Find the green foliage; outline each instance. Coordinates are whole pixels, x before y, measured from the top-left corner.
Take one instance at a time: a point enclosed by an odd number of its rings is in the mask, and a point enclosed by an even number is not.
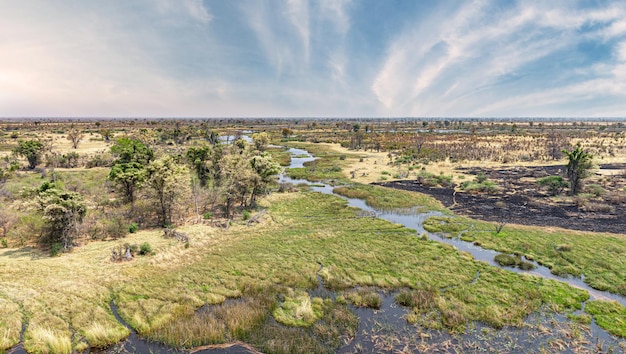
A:
[[[77,227],[82,221],[87,209],[82,197],[77,193],[58,188],[54,183],[44,182],[36,192],[36,202],[46,224],[46,241],[51,244],[57,243],[61,243],[64,250],[68,250],[73,247],[73,241],[78,233]]]
[[[213,217],[213,213],[211,212],[205,212],[203,215],[203,219],[207,220],[212,218]]]
[[[474,181],[466,181],[460,184],[460,188],[464,191],[470,193],[495,193],[499,191],[499,186],[494,182],[486,179],[486,176],[483,174],[478,174]]]
[[[554,196],[561,194],[564,189],[569,185],[561,176],[547,176],[537,180],[537,183],[539,186],[547,188],[550,194]]]
[[[139,254],[142,255],[148,255],[152,253],[153,251],[151,245],[147,242],[145,242],[141,244],[139,248]]]
[[[154,152],[142,142],[137,139],[133,139],[126,137],[122,137],[116,141],[116,142],[111,148],[111,152],[118,158],[116,163],[125,163],[136,162],[144,166],[154,159]]]
[[[42,156],[45,148],[43,143],[39,140],[19,140],[17,147],[13,149],[13,154],[24,157],[27,159],[30,169],[34,169],[41,161]]]
[[[128,162],[117,162],[111,169],[108,178],[115,183],[127,202],[134,203],[137,192],[145,181],[147,176],[147,171],[145,170],[145,166],[138,162],[134,161]]]
[[[51,257],[55,257],[59,255],[63,249],[63,244],[58,242],[50,245],[50,255]]]
[[[443,174],[437,175],[428,172],[424,170],[421,170],[417,177],[417,181],[422,184],[428,186],[435,187],[433,186],[452,187],[452,176],[447,176]]]
[[[251,137],[254,143],[256,149],[260,151],[264,151],[267,147],[270,141],[269,135],[265,132],[261,132],[259,133],[253,133]]]
[[[603,187],[597,184],[588,184],[585,189],[587,193],[589,193],[596,197],[599,197],[605,194],[605,191]]]
[[[137,223],[134,222],[130,224],[128,228],[129,233],[134,234],[132,233],[136,233],[138,231],[139,227]]]
[[[187,168],[176,161],[171,155],[166,155],[161,158],[153,161],[146,168],[148,179],[147,177],[146,184],[151,190],[158,206],[158,214],[161,225],[168,226],[172,224],[172,218],[175,210],[190,193],[190,177]]]
[[[243,210],[242,215],[244,221],[249,220],[251,216],[251,212],[248,210]]]
[[[201,186],[205,187],[210,176],[209,169],[207,165],[208,162],[211,161],[211,155],[212,151],[209,146],[202,146],[198,147],[191,147],[187,150],[186,155],[187,160],[194,170],[200,182]]]
[[[579,143],[573,151],[562,150],[568,159],[568,163],[566,166],[566,171],[569,182],[570,190],[570,195],[576,195],[582,191],[583,184],[583,180],[590,176],[590,171],[593,167],[592,155],[585,152]]]

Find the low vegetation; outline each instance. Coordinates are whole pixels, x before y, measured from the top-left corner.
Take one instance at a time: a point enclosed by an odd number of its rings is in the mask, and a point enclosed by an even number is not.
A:
[[[372,185],[353,184],[351,185],[337,187],[333,189],[334,193],[350,198],[355,198],[364,200],[369,207],[382,210],[416,208],[422,211],[428,211],[433,210],[444,211],[443,207],[439,202],[432,198],[422,194],[409,192],[400,190],[396,190]]]
[[[508,254],[513,254],[525,256],[551,269],[552,274],[564,276],[580,276],[584,274],[584,281],[592,287],[598,289],[626,295],[626,265],[622,262],[610,261],[626,251],[626,244],[623,235],[615,235],[573,231],[560,229],[554,230],[538,227],[508,225],[505,232],[495,234],[491,223],[460,217],[431,217],[425,221],[425,228],[429,231],[454,236],[463,231],[461,238],[466,241],[478,244],[484,248],[491,249]]]

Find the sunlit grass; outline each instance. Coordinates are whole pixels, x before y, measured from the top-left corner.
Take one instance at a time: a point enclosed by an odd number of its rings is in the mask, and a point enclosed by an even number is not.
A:
[[[482,321],[495,327],[520,324],[528,314],[549,303],[559,310],[579,308],[587,293],[562,283],[516,274],[475,262],[470,256],[447,245],[418,239],[412,230],[378,219],[362,217],[341,198],[317,193],[273,194],[261,202],[261,207],[268,208],[268,217],[253,226],[235,223],[226,231],[198,224],[180,229],[191,237],[189,247],[175,240],[163,238],[161,230],[141,231],[116,242],[92,242],[60,257],[51,258],[32,250],[9,249],[0,251],[0,290],[9,301],[0,310],[9,312],[19,303],[30,320],[25,345],[34,351],[41,351],[52,346],[62,350],[75,330],[74,349],[83,347],[85,342],[95,346],[103,346],[123,338],[128,333],[114,318],[108,307],[109,300],[115,299],[120,315],[142,335],[176,346],[188,347],[241,339],[264,351],[313,352],[333,350],[356,330],[355,319],[343,304],[309,296],[306,291],[316,287],[318,271],[326,287],[337,289],[370,286],[386,288],[434,289],[434,310],[419,315],[429,317],[442,328],[457,330],[470,321]],[[112,263],[109,258],[112,246],[124,242],[137,243],[150,242],[156,254],[149,257],[139,257],[130,262]],[[294,320],[278,323],[268,320],[269,314]],[[208,312],[196,311],[206,304],[215,304]],[[472,282],[479,271],[479,280]]]
[[[334,193],[350,198],[364,199],[367,205],[373,208],[383,210],[387,209],[418,208],[422,212],[434,210],[441,211],[445,210],[441,203],[435,199],[423,194],[395,189],[388,188],[370,185],[354,184],[349,186],[341,186],[333,189]]]
[[[626,295],[626,263],[619,260],[620,255],[626,253],[626,236],[577,231],[552,228],[515,225],[506,225],[501,233],[496,233],[494,224],[462,217],[432,217],[425,221],[425,227],[428,231],[446,234],[454,238],[462,232],[462,239],[469,242],[474,242],[484,248],[491,249],[504,253],[524,256],[550,268],[552,273],[561,276],[576,276],[585,275],[584,281],[592,287],[598,289]]]

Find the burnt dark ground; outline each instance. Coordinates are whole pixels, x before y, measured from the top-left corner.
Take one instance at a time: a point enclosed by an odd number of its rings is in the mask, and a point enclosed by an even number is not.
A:
[[[430,187],[411,180],[390,181],[375,184],[387,187],[424,193],[436,198],[455,213],[487,221],[540,226],[552,226],[585,231],[618,233],[622,234],[626,233],[626,193],[622,189],[626,183],[626,178],[624,174],[612,176],[595,177],[596,182],[601,182],[606,191],[604,195],[597,198],[589,197],[583,201],[580,197],[578,204],[571,198],[551,198],[546,191],[539,190],[535,179],[551,175],[562,175],[564,168],[557,166],[537,166],[508,169],[489,169],[481,168],[463,169],[464,172],[475,175],[481,172],[500,185],[500,191],[492,194],[455,192],[454,188]],[[626,163],[617,165],[601,165],[600,169],[626,169]]]

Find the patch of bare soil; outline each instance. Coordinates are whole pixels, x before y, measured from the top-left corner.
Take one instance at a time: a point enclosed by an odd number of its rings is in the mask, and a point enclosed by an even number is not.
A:
[[[463,171],[475,175],[482,172],[501,187],[499,192],[488,194],[472,194],[449,188],[430,187],[411,180],[392,181],[373,184],[387,187],[419,192],[430,195],[458,214],[488,221],[541,226],[553,226],[577,230],[626,234],[626,194],[623,190],[626,180],[624,174],[594,178],[590,183],[600,183],[606,192],[601,197],[552,197],[546,191],[540,190],[535,179],[551,175],[563,175],[563,168],[558,166],[536,166],[504,169],[471,168]],[[600,166],[600,170],[626,169],[626,164]]]

